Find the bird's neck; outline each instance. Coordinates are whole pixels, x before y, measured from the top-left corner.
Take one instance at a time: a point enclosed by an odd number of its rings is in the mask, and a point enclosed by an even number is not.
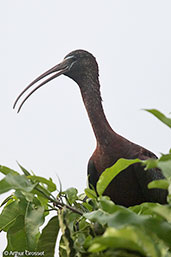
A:
[[[98,144],[102,145],[106,145],[110,144],[111,134],[115,134],[108,122],[104,113],[99,87],[99,83],[97,82],[87,81],[86,84],[81,85],[80,87],[83,100],[85,106],[91,123],[96,139]]]

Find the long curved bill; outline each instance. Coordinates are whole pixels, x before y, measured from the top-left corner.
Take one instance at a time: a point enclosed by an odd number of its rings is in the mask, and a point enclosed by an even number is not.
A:
[[[15,108],[18,102],[25,92],[29,89],[36,83],[47,76],[53,73],[55,73],[52,76],[45,80],[34,88],[23,100],[19,106],[17,112],[18,113],[21,109],[26,100],[38,89],[50,81],[57,77],[66,72],[70,69],[70,62],[68,57],[68,59],[66,58],[59,64],[53,67],[38,77],[27,86],[19,95],[15,101],[13,106],[13,110]]]

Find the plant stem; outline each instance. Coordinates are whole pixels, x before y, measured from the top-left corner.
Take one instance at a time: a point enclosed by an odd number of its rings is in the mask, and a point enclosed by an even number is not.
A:
[[[36,190],[43,194],[47,199],[53,203],[54,203],[58,206],[56,207],[66,207],[66,208],[71,210],[71,211],[80,215],[82,215],[84,214],[80,211],[66,204],[62,203],[61,202],[57,200],[52,198],[42,191],[40,189],[36,188]]]

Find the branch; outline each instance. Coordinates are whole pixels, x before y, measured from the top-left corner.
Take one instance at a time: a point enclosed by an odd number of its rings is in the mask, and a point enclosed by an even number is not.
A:
[[[51,197],[41,190],[37,188],[36,189],[36,190],[43,194],[47,199],[53,203],[56,203],[54,204],[58,207],[66,207],[66,208],[71,210],[71,211],[80,215],[82,215],[84,214],[80,211],[66,204],[62,203],[56,199],[55,198],[51,198]]]

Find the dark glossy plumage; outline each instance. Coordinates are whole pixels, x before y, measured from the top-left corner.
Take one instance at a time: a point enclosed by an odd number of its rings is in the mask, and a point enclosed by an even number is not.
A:
[[[32,86],[41,79],[53,73],[53,76],[43,82],[34,89],[23,101],[19,107],[19,111],[23,104],[31,94],[46,83],[58,76],[63,74],[71,78],[78,84],[95,136],[97,141],[97,146],[89,161],[88,165],[89,183],[95,187],[100,174],[108,167],[112,166],[119,158],[125,158],[130,159],[139,158],[143,160],[151,158],[157,158],[153,153],[140,146],[133,143],[122,137],[113,131],[108,122],[105,116],[101,102],[100,87],[98,76],[98,65],[93,55],[86,51],[82,50],[76,50],[67,55],[62,62],[40,76],[29,85],[18,97],[14,105],[14,108],[20,98],[26,90]],[[164,178],[160,170],[156,169],[145,171],[141,165],[137,164],[127,167],[126,171],[121,172],[109,185],[105,192],[115,203],[126,206],[130,206],[142,203],[147,201],[152,202],[166,203],[167,191],[158,189],[147,189],[147,185],[150,181]]]

